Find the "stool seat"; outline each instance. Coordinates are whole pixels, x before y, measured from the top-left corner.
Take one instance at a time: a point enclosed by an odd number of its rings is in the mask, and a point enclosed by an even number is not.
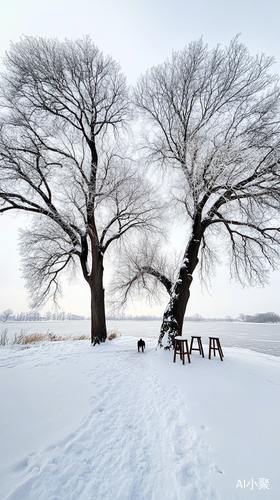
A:
[[[211,351],[215,352],[214,353],[214,356],[216,356],[216,351],[218,351],[220,356],[221,361],[223,361],[224,354],[223,353],[221,346],[220,341],[218,337],[209,337],[209,359],[211,359]]]
[[[188,346],[188,340],[185,338],[181,336],[176,336],[174,339],[174,356],[173,361],[175,364],[176,360],[176,353],[180,354],[180,359],[182,360],[183,366],[185,363],[185,354],[187,354],[189,364],[190,362],[191,364],[190,355],[190,354]]]
[[[199,352],[202,356],[204,359],[204,353],[201,338],[201,336],[191,336],[190,353],[191,354],[193,350],[199,351]],[[193,347],[193,342],[196,338],[198,346],[197,348]]]

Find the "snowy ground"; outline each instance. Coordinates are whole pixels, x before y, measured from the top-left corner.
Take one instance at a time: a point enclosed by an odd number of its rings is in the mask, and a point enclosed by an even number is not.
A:
[[[0,348],[0,399],[1,403],[0,424],[0,498],[12,500],[202,500],[260,499],[280,500],[279,462],[280,456],[279,410],[280,406],[280,358],[239,348],[224,348],[225,360],[202,358],[198,352],[193,353],[191,365],[173,364],[171,352],[155,351],[155,341],[148,339],[145,355],[136,351],[135,337],[122,337],[93,348],[88,341],[47,342],[25,349],[6,347]]]
[[[189,338],[193,335],[200,335],[204,341],[208,341],[208,336],[215,336],[220,338],[221,342],[224,347],[239,347],[252,350],[258,352],[280,356],[280,323],[270,324],[261,324],[242,322],[198,321],[184,321],[183,334]],[[9,341],[12,342],[15,335],[24,332],[28,335],[35,333],[39,333],[46,334],[50,332],[63,337],[77,337],[80,335],[90,335],[90,320],[84,320],[82,321],[56,321],[22,322],[9,322],[0,324],[0,336],[4,329],[7,329]],[[146,339],[156,341],[159,335],[161,324],[160,320],[149,321],[115,320],[107,320],[107,326],[109,331],[118,331],[124,336],[132,336],[138,339],[142,336]]]

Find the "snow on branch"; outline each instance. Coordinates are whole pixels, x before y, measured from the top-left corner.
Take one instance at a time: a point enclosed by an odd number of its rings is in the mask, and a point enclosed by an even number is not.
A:
[[[160,301],[162,297],[162,290],[164,290],[170,295],[173,285],[174,273],[177,263],[170,263],[162,251],[162,243],[160,240],[154,241],[149,241],[145,238],[126,245],[119,261],[118,268],[111,286],[112,296],[115,296],[115,303],[111,302],[111,307],[125,306],[128,299],[142,296],[145,291],[145,296],[156,302]]]
[[[140,78],[134,93],[134,101],[140,112],[145,129],[141,142],[142,151],[146,151],[146,161],[152,165],[156,164],[163,169],[166,177],[166,189],[175,214],[191,229],[186,242],[185,255],[192,255],[192,273],[200,258],[205,274],[213,272],[213,266],[223,252],[230,249],[232,273],[242,283],[262,283],[266,280],[269,268],[275,269],[279,255],[280,145],[280,90],[277,77],[269,72],[274,59],[263,55],[252,56],[236,36],[226,48],[219,46],[211,50],[200,40],[193,42],[180,51],[174,52],[171,59],[153,68]],[[215,242],[218,237],[221,242],[220,248]]]

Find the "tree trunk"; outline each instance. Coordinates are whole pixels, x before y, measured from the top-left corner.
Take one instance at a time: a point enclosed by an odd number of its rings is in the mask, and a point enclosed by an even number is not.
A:
[[[105,312],[105,294],[103,286],[103,265],[101,259],[93,266],[93,267],[89,283],[91,294],[91,342],[93,345],[98,344],[105,341],[107,337],[106,323]]]
[[[99,247],[99,241],[98,234],[95,222],[95,203],[96,181],[98,162],[98,157],[95,140],[95,123],[92,119],[91,126],[91,135],[87,142],[91,152],[90,194],[87,209],[87,214],[88,226],[90,229],[89,233],[91,242],[92,258],[92,263],[90,275],[88,280],[91,292],[91,343],[95,345],[105,341],[107,337],[105,311],[105,294],[103,286],[103,254]]]
[[[171,349],[174,345],[174,337],[182,334],[184,317],[187,305],[190,295],[190,288],[192,281],[192,275],[198,263],[198,254],[204,229],[201,224],[201,218],[199,213],[194,221],[192,235],[186,248],[183,261],[179,271],[178,276],[170,292],[170,300],[164,313],[158,343],[160,347],[164,347],[166,349]]]
[[[91,240],[91,250],[92,262],[89,270],[88,257],[89,252],[87,238],[85,235],[81,240],[82,251],[80,257],[80,261],[84,277],[88,284],[89,284],[91,296],[91,343],[95,345],[105,341],[107,337],[105,311],[105,294],[103,286],[103,255],[98,246],[98,242],[97,233],[95,229],[94,219],[92,219],[93,222],[91,227],[92,229],[90,240]]]
[[[160,346],[166,349],[171,349],[174,344],[174,337],[182,334],[183,322],[186,309],[187,305],[190,295],[190,287],[192,280],[192,275],[187,275],[183,281],[176,288],[176,283],[168,304],[166,309],[164,313],[158,342]],[[177,288],[177,294],[175,291]]]

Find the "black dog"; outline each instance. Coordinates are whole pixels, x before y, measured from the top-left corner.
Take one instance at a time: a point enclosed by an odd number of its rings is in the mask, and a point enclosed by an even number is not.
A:
[[[138,346],[138,353],[141,347],[142,348],[142,352],[144,352],[145,346],[145,341],[141,339],[140,339],[137,344]]]

